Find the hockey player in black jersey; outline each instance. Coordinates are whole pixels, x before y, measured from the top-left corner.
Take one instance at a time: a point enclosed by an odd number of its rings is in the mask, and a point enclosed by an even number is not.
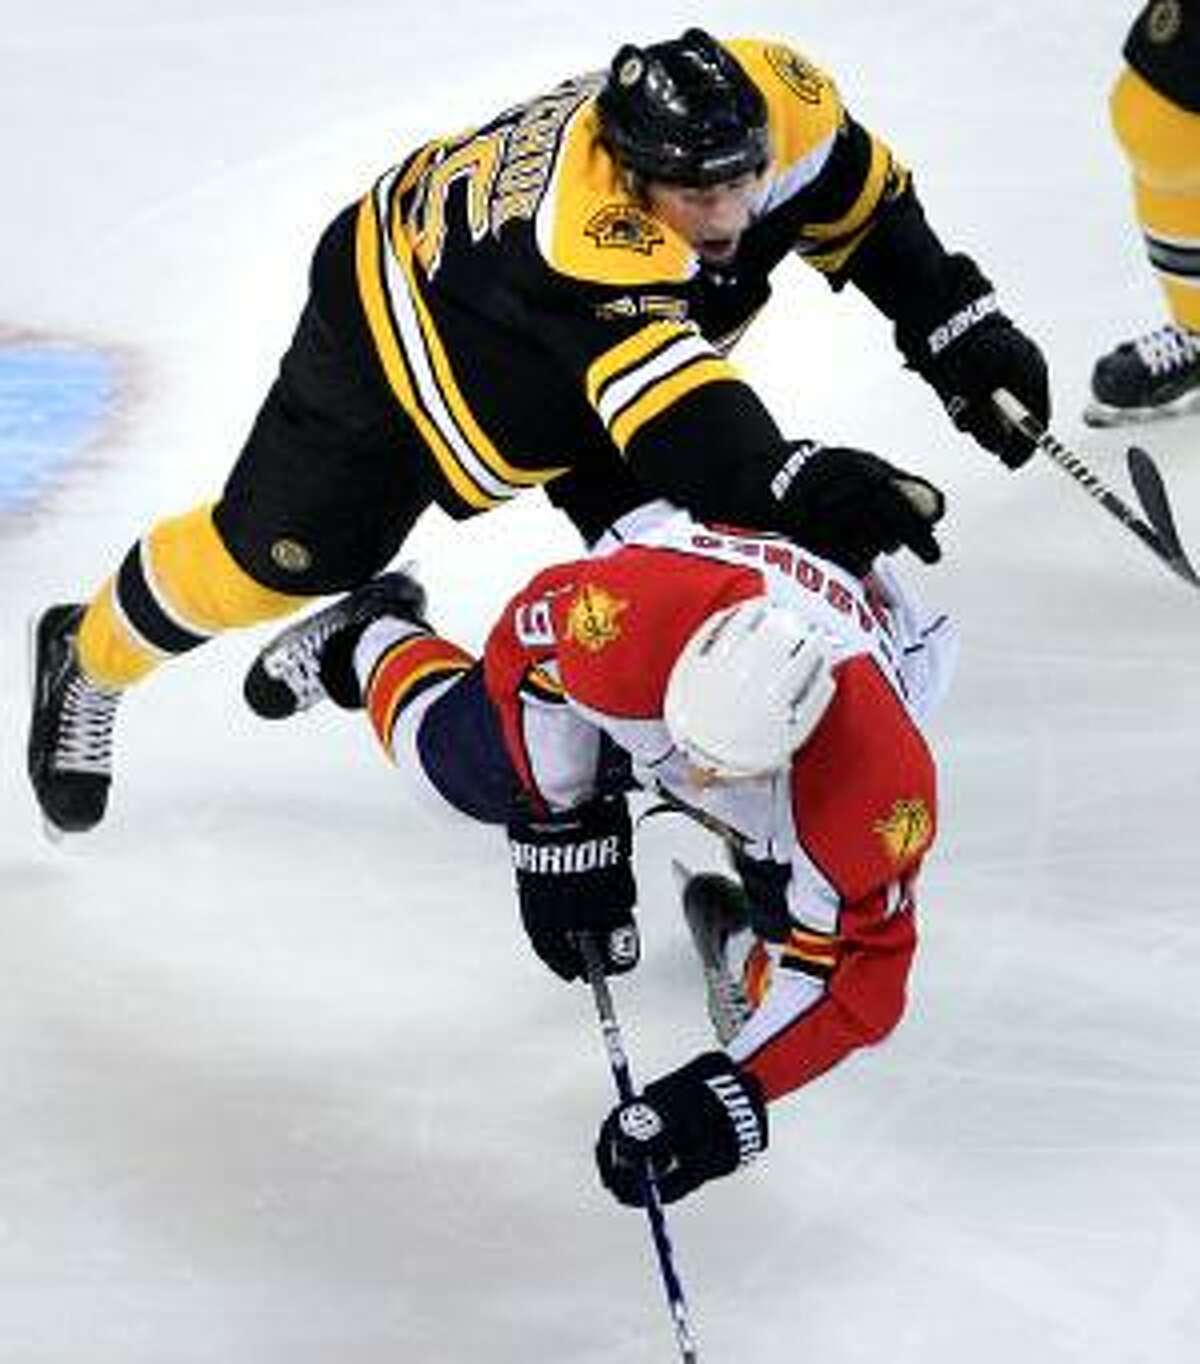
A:
[[[1097,361],[1092,374],[1092,401],[1083,414],[1090,424],[1105,426],[1200,410],[1200,0],[1154,0],[1144,4],[1123,45],[1127,63],[1113,89],[1110,103],[1113,126],[1132,171],[1136,212],[1151,267],[1163,288],[1169,316],[1164,324],[1117,346]]]
[[[46,820],[60,830],[86,830],[102,818],[110,782],[113,721],[119,696],[163,660],[190,651],[224,629],[265,621],[367,580],[392,558],[422,512],[433,503],[465,519],[540,484],[590,543],[618,516],[650,495],[666,496],[701,517],[785,532],[834,559],[907,547],[933,561],[943,498],[932,485],[864,452],[785,440],[762,402],[728,359],[729,348],[769,297],[772,268],[796,252],[838,289],[853,283],[891,320],[904,361],[931,384],[957,426],[1014,468],[1032,453],[1026,438],[1001,424],[989,396],[1008,387],[1042,420],[1049,414],[1047,374],[1039,348],[999,311],[991,285],[968,256],[947,252],[926,222],[909,174],[884,143],[851,117],[831,79],[785,44],[761,39],[718,41],[694,28],[674,41],[620,48],[607,71],[572,79],[466,133],[425,142],[330,224],[314,253],[309,296],[294,337],[219,500],[150,527],[86,607],[53,608],[40,621],[29,769]],[[247,697],[261,714],[289,714],[304,681],[254,672]]]

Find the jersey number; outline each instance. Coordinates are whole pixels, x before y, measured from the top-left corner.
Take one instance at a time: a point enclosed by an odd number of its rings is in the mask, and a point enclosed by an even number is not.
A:
[[[460,180],[465,182],[467,224],[473,241],[479,242],[489,229],[489,208],[493,183],[504,151],[504,135],[502,131],[476,135],[456,146],[450,146],[422,176],[420,189],[410,211],[409,220],[415,254],[430,279],[438,270],[446,233],[446,203],[451,187]]]

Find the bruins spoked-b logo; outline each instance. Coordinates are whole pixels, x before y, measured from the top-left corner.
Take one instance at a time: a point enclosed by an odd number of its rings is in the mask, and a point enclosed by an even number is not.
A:
[[[1157,44],[1165,44],[1170,42],[1179,34],[1182,24],[1182,8],[1180,0],[1156,0],[1149,10],[1146,20],[1146,32],[1150,41]]]
[[[820,103],[825,82],[820,72],[793,49],[781,44],[772,44],[765,48],[764,55],[777,76],[796,94],[807,103],[815,104]]]
[[[290,537],[284,537],[274,540],[270,547],[270,557],[279,568],[289,573],[298,574],[308,571],[312,564],[312,553],[302,542]]]
[[[639,53],[632,53],[620,63],[617,73],[617,81],[622,87],[630,88],[637,85],[642,79],[645,69],[645,62]]]
[[[600,249],[624,249],[647,255],[666,240],[663,230],[653,217],[633,204],[611,204],[594,214],[583,229]]]

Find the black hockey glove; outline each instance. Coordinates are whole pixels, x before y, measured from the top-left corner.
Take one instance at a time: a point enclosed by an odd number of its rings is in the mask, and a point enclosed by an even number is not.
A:
[[[861,577],[867,573],[875,556],[907,547],[925,563],[937,562],[941,554],[932,529],[945,513],[944,495],[932,484],[867,452],[845,447],[827,447],[806,440],[791,444],[791,453],[773,481],[772,490],[780,504],[780,527],[789,537]]]
[[[950,289],[938,315],[896,324],[896,342],[909,363],[933,386],[955,425],[1015,470],[1030,458],[1036,447],[1029,437],[1009,425],[994,407],[991,394],[1000,387],[1009,390],[1044,426],[1050,418],[1050,402],[1047,365],[1039,347],[998,310],[992,286],[967,255],[952,255],[946,259]]]
[[[632,831],[626,801],[623,796],[598,799],[576,809],[540,819],[517,817],[509,822],[508,831],[522,921],[535,952],[556,974],[569,981],[587,976],[576,938],[581,933],[593,934],[601,950],[607,975],[627,971],[637,963],[640,948],[632,911],[636,902],[636,888],[631,867]]]
[[[737,1066],[723,1051],[703,1053],[682,1067],[647,1085],[641,1098],[615,1108],[602,1123],[595,1152],[601,1182],[620,1202],[631,1207],[645,1205],[644,1174],[648,1160],[663,1203],[676,1201],[709,1180],[731,1173],[766,1149],[768,1141],[766,1106],[757,1078]]]

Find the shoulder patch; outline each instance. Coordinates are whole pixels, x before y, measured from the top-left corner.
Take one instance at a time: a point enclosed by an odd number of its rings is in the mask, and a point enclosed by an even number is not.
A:
[[[880,837],[891,860],[900,865],[908,863],[925,851],[932,839],[933,821],[928,807],[921,798],[896,800],[888,816],[876,822],[873,829]]]
[[[622,632],[619,617],[628,607],[629,603],[594,585],[584,584],[568,606],[566,622],[566,637],[590,653],[598,653],[619,638]]]
[[[697,269],[695,254],[687,241],[663,223],[627,193],[620,170],[599,135],[599,122],[593,101],[578,108],[565,127],[548,190],[535,217],[535,236],[540,256],[552,270],[578,280],[619,289],[670,286],[688,281]]]
[[[767,102],[773,154],[773,194],[793,195],[818,174],[845,114],[835,83],[827,71],[787,44],[763,38],[737,38],[724,43],[757,86]]]
[[[793,49],[783,44],[769,44],[763,49],[766,60],[779,79],[800,98],[811,105],[820,103],[826,81],[820,70]]]
[[[635,205],[626,203],[608,204],[589,219],[584,228],[585,234],[601,249],[625,249],[644,255],[650,255],[656,247],[663,245],[666,239],[662,228],[655,218]]]

